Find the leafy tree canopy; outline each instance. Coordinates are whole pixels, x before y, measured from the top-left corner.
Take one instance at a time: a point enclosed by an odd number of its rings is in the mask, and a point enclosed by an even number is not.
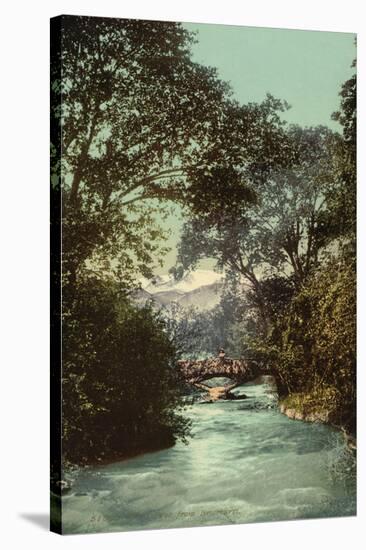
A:
[[[88,259],[93,269],[112,269],[125,277],[135,269],[147,276],[154,258],[165,252],[163,245],[164,236],[156,221],[167,201],[179,202],[197,212],[208,211],[217,214],[219,209],[229,209],[228,198],[222,187],[230,189],[230,209],[240,214],[254,197],[249,184],[255,174],[258,178],[274,163],[285,157],[280,151],[287,145],[279,112],[288,106],[270,96],[261,105],[251,104],[243,107],[231,99],[229,86],[218,79],[216,70],[193,62],[190,57],[190,46],[195,38],[178,24],[171,23],[64,16],[63,21],[63,36],[61,52],[62,76],[53,74],[52,93],[62,99],[60,112],[58,103],[53,115],[62,127],[62,171],[64,238],[64,273],[74,280],[77,271]],[[56,169],[52,181],[56,187],[59,183]]]

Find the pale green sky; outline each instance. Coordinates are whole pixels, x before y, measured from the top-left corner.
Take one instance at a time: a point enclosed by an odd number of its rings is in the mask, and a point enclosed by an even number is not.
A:
[[[193,57],[198,62],[218,68],[220,78],[230,82],[237,99],[243,103],[263,100],[267,92],[281,99],[285,99],[292,107],[285,117],[288,121],[310,126],[324,124],[338,129],[338,124],[330,120],[331,114],[339,105],[338,93],[342,84],[352,73],[350,66],[356,54],[356,48],[354,42],[355,35],[348,33],[291,30],[204,24],[184,24],[185,28],[192,31],[198,31],[198,44],[193,46]]]
[[[355,34],[345,33],[290,30],[190,23],[183,26],[191,31],[197,31],[197,43],[192,47],[193,59],[199,63],[217,68],[219,77],[223,80],[230,82],[236,99],[243,103],[251,101],[259,102],[264,99],[267,92],[278,98],[286,100],[292,107],[284,116],[287,121],[305,126],[323,124],[335,129],[339,129],[339,124],[331,120],[331,115],[339,106],[339,92],[342,84],[354,71],[350,66],[356,54]],[[177,214],[169,218],[165,225],[173,231],[168,244],[174,248],[167,256],[164,267],[155,272],[164,274],[175,262],[175,247],[178,240],[181,223],[177,209]],[[205,267],[211,267],[212,263],[206,263]]]

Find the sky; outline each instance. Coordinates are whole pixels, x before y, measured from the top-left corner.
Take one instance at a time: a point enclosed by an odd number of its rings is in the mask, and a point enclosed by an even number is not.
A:
[[[243,103],[263,100],[267,92],[278,98],[286,100],[292,107],[285,117],[289,122],[295,122],[305,126],[324,124],[339,130],[338,124],[331,120],[331,115],[339,105],[338,93],[342,84],[352,73],[351,65],[356,53],[354,41],[355,35],[346,33],[307,31],[205,24],[183,24],[189,31],[197,31],[197,42],[192,49],[194,60],[203,64],[216,67],[221,78],[230,82],[236,98]]]
[[[196,32],[197,43],[192,46],[193,60],[207,66],[217,67],[219,78],[230,83],[234,93],[234,97],[242,103],[262,101],[268,92],[280,99],[286,100],[292,107],[283,117],[290,123],[296,123],[303,126],[326,125],[335,130],[340,130],[339,124],[331,119],[331,115],[339,106],[339,93],[342,83],[354,73],[351,64],[356,55],[355,35],[348,33],[309,31],[203,24],[182,24],[187,30]],[[171,235],[167,244],[172,247],[172,251],[166,256],[163,267],[155,270],[157,274],[166,273],[175,262],[176,253],[175,248],[178,241],[182,222],[179,209],[163,225],[171,230]],[[213,261],[206,261],[200,267],[213,268]]]

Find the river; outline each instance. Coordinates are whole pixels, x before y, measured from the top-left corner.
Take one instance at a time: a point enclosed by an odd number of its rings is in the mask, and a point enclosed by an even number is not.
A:
[[[194,436],[187,446],[179,442],[173,447],[113,464],[87,468],[74,472],[72,491],[63,496],[63,533],[114,531],[241,523],[327,517],[347,516],[356,514],[355,462],[345,445],[343,436],[329,426],[292,420],[281,414],[276,407],[276,396],[269,383],[255,384],[251,383],[241,387],[249,399],[236,401],[220,401],[209,404],[197,403],[188,407],[186,414],[192,419]]]

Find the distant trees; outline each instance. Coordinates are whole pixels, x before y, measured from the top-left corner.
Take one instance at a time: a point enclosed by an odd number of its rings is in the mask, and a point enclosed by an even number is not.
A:
[[[172,302],[160,312],[165,322],[166,331],[168,333],[175,348],[178,359],[187,358],[198,358],[202,352],[207,352],[205,345],[203,336],[207,328],[207,318],[204,313],[200,313],[195,307],[185,308],[176,302]]]
[[[262,281],[263,277],[276,275],[288,278],[290,284],[299,289],[313,268],[319,264],[319,251],[324,244],[324,236],[322,230],[324,213],[327,207],[326,198],[335,184],[332,169],[331,145],[337,141],[337,136],[328,129],[323,127],[304,129],[292,125],[287,132],[283,154],[286,158],[271,167],[262,181],[252,178],[257,184],[253,189],[256,195],[256,204],[246,208],[245,214],[238,216],[234,212],[219,216],[213,216],[210,223],[207,204],[205,212],[195,214],[185,225],[179,249],[178,261],[186,268],[194,264],[201,258],[207,256],[215,258],[219,266],[236,272],[254,293],[261,324],[261,331],[264,335],[269,327],[269,313]],[[225,203],[229,211],[231,203],[230,188],[228,188]]]
[[[202,311],[193,306],[189,308],[182,307],[179,303],[173,302],[164,308],[161,313],[166,325],[166,329],[173,342],[179,358],[190,359],[197,359],[217,355],[219,349],[223,346],[228,354],[236,354],[236,344],[234,336],[236,324],[241,318],[245,309],[242,294],[238,294],[239,288],[233,280],[229,285],[225,285],[219,303],[211,309]]]

